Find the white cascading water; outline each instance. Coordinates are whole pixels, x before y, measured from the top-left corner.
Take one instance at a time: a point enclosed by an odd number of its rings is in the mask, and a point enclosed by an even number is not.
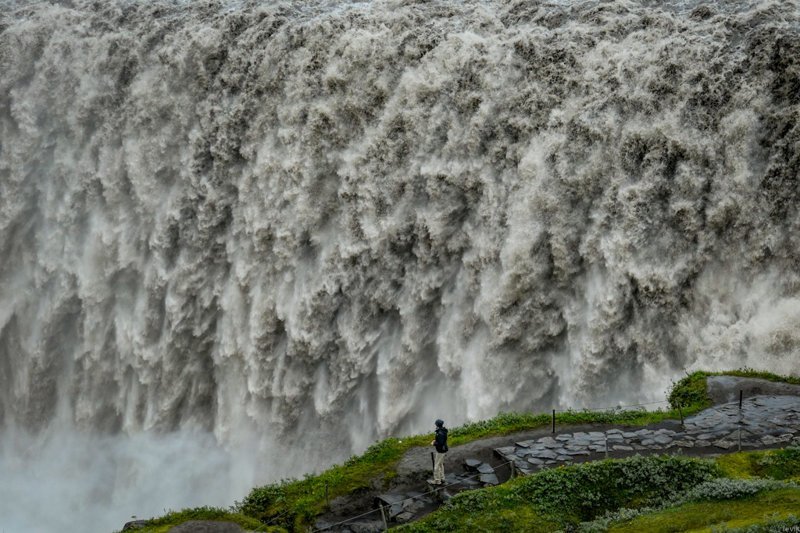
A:
[[[686,370],[750,366],[781,372],[796,370],[800,361],[800,3],[796,0],[701,2],[475,0],[285,1],[0,1],[0,531],[110,531],[134,515],[145,517],[186,506],[231,504],[254,485],[323,468],[386,436],[428,431],[437,416],[452,425],[505,412],[661,400],[666,387]]]

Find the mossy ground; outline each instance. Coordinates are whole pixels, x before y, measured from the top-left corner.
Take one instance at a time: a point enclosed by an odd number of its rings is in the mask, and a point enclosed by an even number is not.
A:
[[[326,510],[328,501],[339,496],[369,491],[388,486],[403,455],[412,448],[429,444],[431,435],[419,435],[400,439],[390,438],[373,445],[363,454],[315,475],[308,475],[299,480],[287,480],[256,488],[229,511],[214,509],[218,520],[232,520],[251,530],[256,528],[241,522],[242,518],[254,521],[273,530],[305,531]],[[675,383],[669,395],[671,409],[654,411],[569,411],[556,413],[558,427],[589,423],[643,426],[691,415],[709,406],[710,400],[707,395],[706,378],[711,375],[728,375],[757,378],[800,384],[800,378],[783,376],[747,369],[726,372],[695,372]],[[548,426],[552,420],[550,414],[506,413],[489,420],[469,424],[450,430],[450,446],[456,446],[480,439],[531,430]],[[524,507],[516,509],[503,508],[481,516],[471,516],[475,532],[497,520],[507,523],[517,512],[532,524],[542,520],[542,527],[550,523],[547,519],[533,519],[532,511]],[[196,518],[188,518],[192,514],[208,507],[169,514],[151,522],[152,528],[145,531],[163,531],[167,524],[174,525]],[[753,464],[748,463],[749,471],[758,472]]]
[[[641,516],[625,523],[612,525],[608,531],[618,533],[640,533],[644,531],[656,533],[681,532],[709,532],[725,528],[739,528],[761,523],[766,520],[800,514],[800,489],[792,488],[765,492],[752,497],[739,500],[690,503]]]

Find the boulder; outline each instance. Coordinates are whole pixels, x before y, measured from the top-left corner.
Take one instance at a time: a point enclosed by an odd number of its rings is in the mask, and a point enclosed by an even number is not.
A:
[[[136,530],[144,528],[147,524],[148,520],[133,520],[124,524],[122,531],[127,531]]]

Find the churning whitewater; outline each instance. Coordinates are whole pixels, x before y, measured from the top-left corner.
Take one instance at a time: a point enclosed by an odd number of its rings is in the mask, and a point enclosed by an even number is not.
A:
[[[337,2],[175,1],[95,1],[0,2],[0,530],[49,531],[79,522],[100,532],[119,527],[131,515],[150,516],[181,505],[228,504],[258,483],[327,466],[385,436],[427,431],[438,416],[452,425],[509,410],[539,410],[659,400],[671,380],[694,368],[756,367],[781,372],[796,370],[800,351],[800,123],[800,3],[796,0],[696,2],[474,0]],[[45,494],[53,510],[35,503]]]

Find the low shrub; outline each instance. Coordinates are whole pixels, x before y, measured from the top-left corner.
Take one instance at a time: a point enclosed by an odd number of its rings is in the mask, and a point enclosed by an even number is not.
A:
[[[543,514],[555,516],[569,517],[570,521],[577,522],[590,520],[606,512],[630,506],[635,507],[655,505],[664,500],[670,500],[692,487],[718,476],[719,472],[713,462],[672,456],[635,456],[627,459],[593,462],[562,468],[547,470],[525,479],[514,487],[515,496],[531,503]]]
[[[602,514],[628,507],[654,506],[660,501],[670,499],[696,485],[716,477],[719,473],[713,462],[702,460],[669,456],[635,456],[627,459],[593,462],[541,471],[537,474],[511,481],[498,487],[458,494],[445,507],[407,530],[416,532],[439,531],[461,531],[466,524],[457,517],[471,517],[482,514],[498,516],[504,509],[518,514],[524,512],[531,513],[544,523],[559,524],[559,527],[573,527],[582,521],[591,520]]]
[[[689,502],[704,501],[713,501],[739,499],[755,495],[766,490],[775,490],[795,486],[794,484],[770,479],[740,479],[719,478],[706,481],[690,489],[683,495],[671,504],[678,505]]]

